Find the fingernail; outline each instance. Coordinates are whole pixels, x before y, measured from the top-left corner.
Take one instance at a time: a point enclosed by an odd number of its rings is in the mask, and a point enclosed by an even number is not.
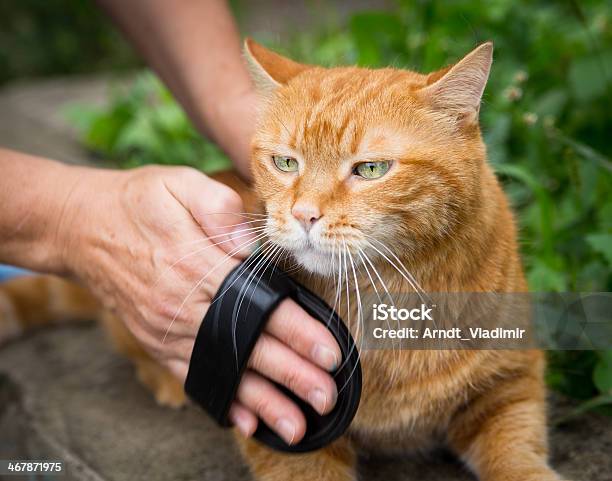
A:
[[[323,345],[318,344],[314,346],[312,354],[313,360],[319,365],[325,369],[329,371],[334,371],[338,366],[339,360],[335,352],[331,349]]]
[[[295,438],[296,430],[294,424],[290,421],[284,418],[282,418],[276,422],[276,430],[280,435],[289,445],[293,444]]]
[[[239,414],[234,416],[234,425],[242,435],[246,438],[250,437],[253,433],[252,426],[247,418]]]
[[[328,402],[328,398],[324,391],[318,388],[311,391],[308,395],[308,402],[321,414],[325,414]]]

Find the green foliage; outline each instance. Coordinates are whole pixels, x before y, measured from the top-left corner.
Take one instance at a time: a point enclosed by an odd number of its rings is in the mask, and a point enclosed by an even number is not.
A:
[[[492,164],[505,182],[506,190],[519,213],[523,251],[531,288],[540,291],[585,290],[609,291],[612,287],[610,240],[612,229],[612,145],[608,138],[612,129],[612,17],[604,2],[548,2],[506,1],[484,2],[461,0],[450,2],[404,1],[392,13],[364,12],[352,16],[348,28],[324,33],[318,39],[298,42],[294,50],[303,60],[322,63],[353,62],[372,67],[391,65],[423,71],[433,71],[458,59],[481,41],[494,40],[495,59],[482,110],[482,127]]]
[[[602,393],[612,394],[612,350],[602,352],[593,372],[593,379],[596,386]]]
[[[229,162],[216,146],[205,140],[193,127],[183,111],[160,81],[150,73],[144,73],[126,90],[118,89],[108,107],[100,110],[77,106],[71,107],[67,114],[84,133],[84,144],[94,152],[122,167],[128,168],[146,164],[189,165],[209,173],[230,167]]]
[[[121,38],[119,34],[100,9],[96,8],[93,2],[80,0],[20,0],[20,1],[0,1],[0,84],[17,77],[29,77],[45,75],[98,71],[119,68],[132,67],[138,63],[132,50]]]
[[[501,178],[519,217],[523,258],[532,291],[612,291],[612,152],[612,21],[609,5],[595,0],[559,2],[498,0],[488,2],[462,0],[439,2],[402,0],[389,12],[361,12],[351,17],[346,26],[325,26],[318,31],[299,35],[277,48],[303,61],[325,65],[352,63],[373,67],[390,65],[428,72],[458,60],[481,41],[494,40],[495,60],[480,119],[491,162]],[[201,159],[209,158],[209,146],[198,139],[177,107],[157,82],[147,75],[126,95],[119,96],[108,109],[89,118],[86,143],[125,165],[153,162],[187,163],[208,169]],[[611,403],[612,351],[596,352],[555,352],[550,354],[549,384],[563,392],[586,401],[577,412]]]

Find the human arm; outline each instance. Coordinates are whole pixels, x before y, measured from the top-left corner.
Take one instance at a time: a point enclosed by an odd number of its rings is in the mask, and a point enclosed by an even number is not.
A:
[[[244,178],[249,179],[250,139],[254,126],[257,98],[242,58],[240,38],[232,15],[225,0],[208,0],[204,1],[182,0],[169,1],[165,0],[97,0],[101,7],[109,13],[147,62],[158,74],[173,93],[198,129],[218,144],[231,158],[235,166]]]
[[[259,231],[241,215],[242,205],[239,196],[227,187],[190,168],[149,167],[127,171],[106,170],[67,165],[36,157],[0,149],[0,262],[71,277],[86,285],[106,307],[117,315],[151,355],[182,381],[185,377],[195,336],[202,318],[222,280],[237,263],[248,253]],[[299,409],[271,385],[268,377],[285,385],[321,412],[328,412],[335,404],[336,388],[332,378],[324,371],[333,369],[339,360],[338,346],[325,328],[290,301],[285,301],[273,314],[253,353],[230,414],[231,419],[246,436],[253,433],[260,417],[287,440],[299,441],[305,430],[305,421]],[[317,404],[317,389],[323,394],[322,406]]]

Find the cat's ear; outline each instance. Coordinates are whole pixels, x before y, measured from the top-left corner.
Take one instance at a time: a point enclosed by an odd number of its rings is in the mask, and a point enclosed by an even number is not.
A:
[[[471,123],[477,121],[481,100],[488,79],[492,61],[493,47],[492,42],[487,42],[477,47],[457,63],[451,66],[430,74],[427,79],[427,85],[419,91],[428,102],[436,108],[444,110],[464,122]]]
[[[309,68],[308,65],[300,64],[267,49],[249,38],[245,38],[244,52],[251,74],[253,80],[258,91],[264,95],[268,95],[300,73]]]

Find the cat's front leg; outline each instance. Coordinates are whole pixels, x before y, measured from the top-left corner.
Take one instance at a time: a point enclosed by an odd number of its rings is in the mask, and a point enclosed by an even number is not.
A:
[[[288,454],[275,451],[251,439],[244,439],[241,435],[235,434],[244,457],[254,477],[258,481],[356,481],[356,455],[349,441],[343,438],[320,450],[302,454]]]
[[[547,436],[545,406],[545,391],[542,377],[534,371],[502,381],[480,396],[455,417],[449,429],[449,441],[451,446],[459,456],[475,473],[480,481],[562,481],[561,477],[547,464]]]

